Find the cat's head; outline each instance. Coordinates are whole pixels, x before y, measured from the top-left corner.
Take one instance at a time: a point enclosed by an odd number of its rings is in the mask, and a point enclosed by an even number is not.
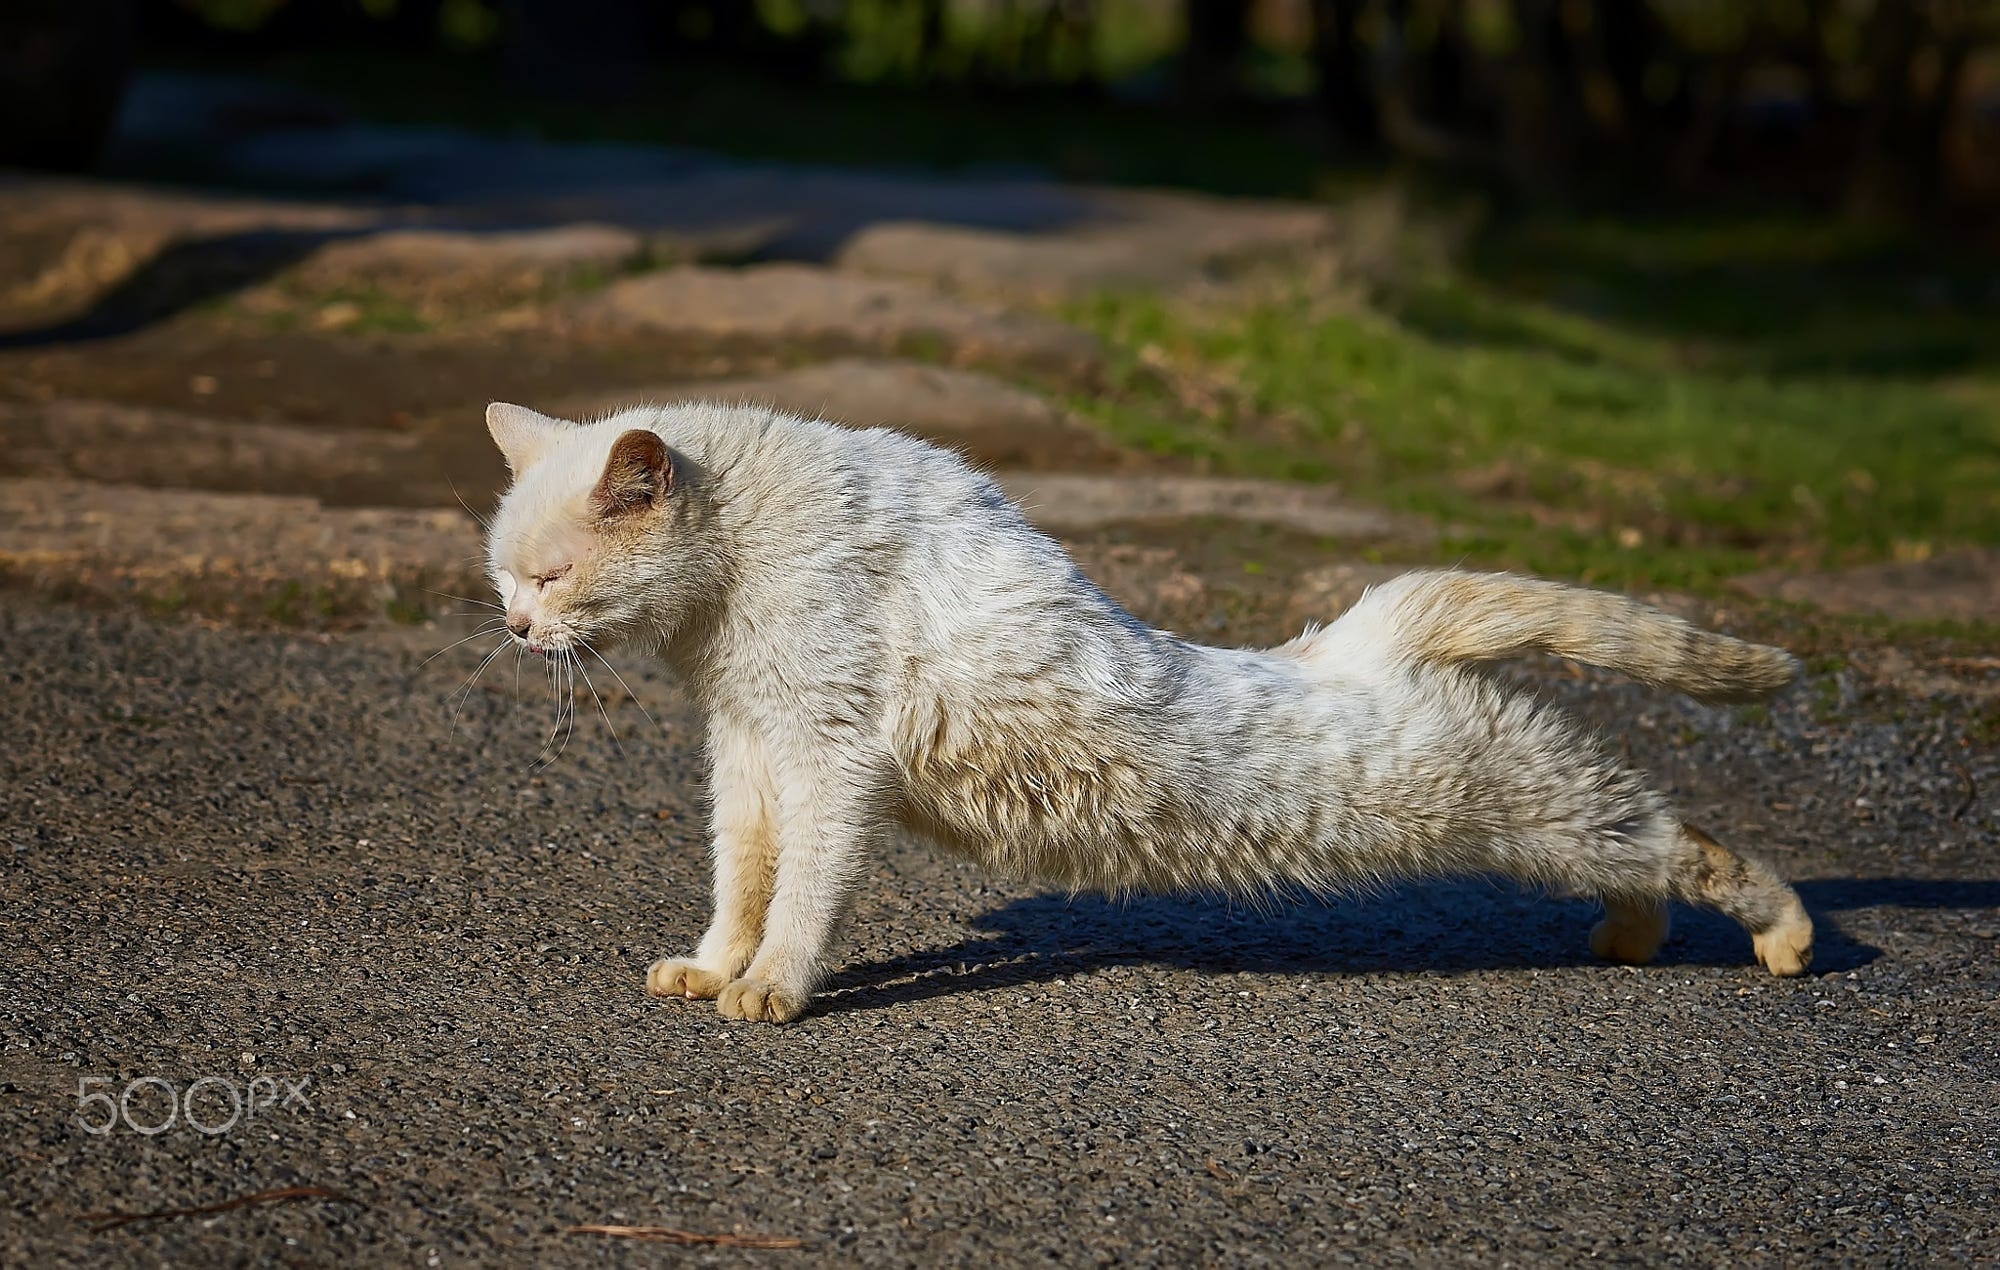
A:
[[[514,477],[488,528],[488,570],[505,610],[506,628],[533,652],[554,655],[630,641],[657,647],[670,641],[685,619],[718,585],[702,535],[705,502],[698,469],[649,427],[657,412],[633,411],[595,423],[568,423],[513,404],[495,403],[487,409],[488,426]]]

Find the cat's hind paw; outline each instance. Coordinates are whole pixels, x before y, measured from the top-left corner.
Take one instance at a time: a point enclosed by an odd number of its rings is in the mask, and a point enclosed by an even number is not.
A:
[[[696,963],[685,959],[670,958],[657,961],[648,969],[646,991],[652,996],[691,999],[714,999],[722,993],[729,982],[724,975],[705,969]]]
[[[1803,974],[1811,963],[1813,947],[1813,925],[1801,906],[1794,903],[1793,910],[1768,929],[1752,935],[1753,948],[1758,961],[1774,975],[1788,977]]]
[[[717,1003],[720,1014],[726,1018],[782,1024],[796,1020],[804,1013],[809,1001],[808,997],[783,990],[760,979],[747,977],[734,980],[721,990]]]
[[[1593,953],[1602,960],[1629,965],[1643,965],[1653,960],[1668,931],[1668,911],[1662,903],[1634,904],[1616,900],[1606,900],[1606,915],[1591,932],[1590,945]]]

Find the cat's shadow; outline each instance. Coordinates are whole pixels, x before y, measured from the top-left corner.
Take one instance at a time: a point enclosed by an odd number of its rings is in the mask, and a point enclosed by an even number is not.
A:
[[[946,995],[1046,982],[1116,965],[1161,965],[1214,974],[1257,972],[1288,974],[1452,973],[1509,968],[1547,968],[1594,964],[1586,943],[1597,909],[1586,902],[1549,900],[1503,884],[1474,881],[1408,885],[1380,897],[1304,901],[1259,910],[1215,900],[1142,898],[1125,901],[1046,895],[1017,900],[974,919],[983,935],[954,945],[854,966],[836,978],[820,1007],[831,1012],[883,1008]],[[1817,924],[1813,974],[1845,973],[1881,957],[1881,950],[1846,934],[1834,916],[1844,910],[1874,907],[2000,909],[2000,880],[1856,879],[1805,881],[1796,887]],[[1673,932],[1654,965],[1750,965],[1748,936],[1720,915],[1676,906]]]

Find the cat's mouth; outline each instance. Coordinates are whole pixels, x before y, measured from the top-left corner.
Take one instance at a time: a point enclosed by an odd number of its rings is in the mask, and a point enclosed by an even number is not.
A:
[[[547,630],[537,632],[533,631],[517,637],[526,651],[547,658],[558,658],[570,653],[579,641],[572,632],[565,630]]]
[[[547,634],[515,634],[514,639],[525,651],[547,658],[557,656],[564,650],[562,644]]]

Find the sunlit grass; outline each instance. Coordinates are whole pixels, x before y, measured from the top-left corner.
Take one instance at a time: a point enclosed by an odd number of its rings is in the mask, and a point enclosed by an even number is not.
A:
[[[1468,268],[1431,271],[1385,289],[1374,303],[1335,308],[1303,290],[1223,309],[1184,309],[1150,296],[1104,296],[1074,313],[1118,350],[1117,392],[1078,405],[1127,442],[1204,459],[1220,469],[1337,482],[1354,497],[1445,519],[1453,546],[1476,558],[1625,582],[1698,583],[1773,562],[1815,563],[1925,554],[1960,542],[2000,543],[2000,374],[2000,318],[1978,307],[1991,296],[1957,278],[1935,286],[1920,267],[1821,243],[1817,255],[1782,237],[1706,243],[1683,228],[1648,237],[1626,226],[1624,243],[1607,228],[1565,258],[1550,239],[1486,243]]]

